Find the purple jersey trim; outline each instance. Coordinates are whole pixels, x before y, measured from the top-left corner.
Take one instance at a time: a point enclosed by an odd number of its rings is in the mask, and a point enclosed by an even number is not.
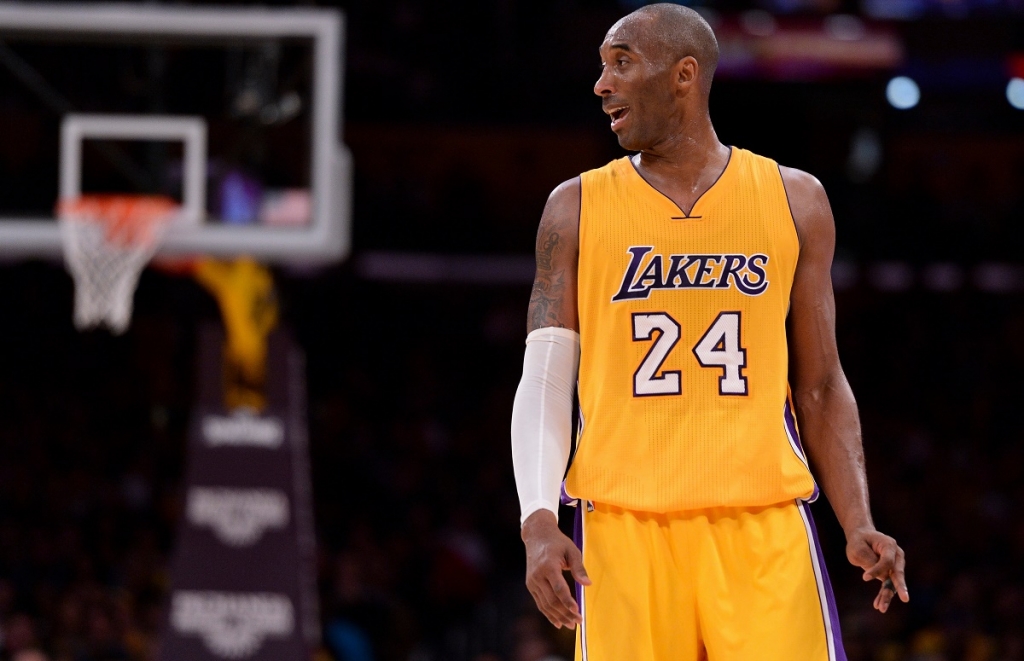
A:
[[[561,505],[574,506],[578,505],[578,499],[574,498],[567,493],[565,481],[563,480],[560,487],[560,501]]]
[[[573,530],[573,541],[582,554],[583,550],[583,541],[582,520],[584,507],[577,507],[575,512]],[[581,606],[583,602],[582,587],[574,578],[574,585],[577,604]]]
[[[787,397],[784,408],[784,422],[788,433],[790,437],[796,445],[800,459],[807,465],[807,457],[806,452],[802,444],[793,412],[792,405]],[[809,498],[805,499],[805,502],[813,502],[817,500],[820,492],[815,480],[813,491]]]
[[[790,402],[787,398],[784,408],[784,417],[785,423],[790,434],[794,440],[801,454],[806,456],[796,425],[795,419]]]

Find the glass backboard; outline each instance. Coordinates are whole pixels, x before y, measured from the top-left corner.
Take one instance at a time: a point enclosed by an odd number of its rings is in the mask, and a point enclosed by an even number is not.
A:
[[[344,25],[341,13],[330,9],[210,8],[187,6],[0,4],[0,256],[60,256],[62,244],[54,210],[58,198],[84,193],[161,193],[179,199],[185,212],[162,243],[161,254],[248,255],[274,263],[326,262],[340,260],[349,252],[350,158],[340,139]]]

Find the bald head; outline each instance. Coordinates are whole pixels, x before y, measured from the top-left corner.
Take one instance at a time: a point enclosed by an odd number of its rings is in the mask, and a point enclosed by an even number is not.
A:
[[[669,66],[688,56],[692,56],[698,63],[702,90],[709,91],[719,58],[718,42],[709,24],[695,11],[684,6],[668,3],[659,3],[645,6],[622,18],[612,29],[626,28],[643,42],[648,53]]]
[[[634,151],[643,151],[697,130],[699,124],[708,135],[713,136],[708,107],[710,89],[719,54],[717,41],[709,25],[693,10],[674,4],[660,3],[641,8],[618,21],[606,34],[599,49],[602,64],[600,76],[594,86],[594,93],[602,98],[602,108],[611,119],[611,128],[624,148]]]

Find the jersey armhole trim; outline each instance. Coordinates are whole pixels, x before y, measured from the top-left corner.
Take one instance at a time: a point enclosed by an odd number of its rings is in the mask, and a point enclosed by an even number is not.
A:
[[[577,246],[578,256],[582,251],[581,242],[582,238],[583,216],[582,210],[583,208],[584,184],[584,178],[582,173],[576,177],[579,181],[580,194],[579,201],[578,219],[577,226]]]
[[[798,246],[798,253],[802,246],[802,241],[793,210],[791,202],[786,185],[784,177],[781,171],[781,165],[776,162],[776,166],[780,177],[780,182],[782,186],[786,200],[789,214],[796,237]]]
[[[580,284],[581,262],[583,254],[583,225],[584,221],[583,214],[584,184],[584,173],[577,175],[580,192],[576,243],[577,249],[576,270],[576,294],[577,316],[577,325],[582,325],[578,322],[582,317],[582,311],[580,307]]]

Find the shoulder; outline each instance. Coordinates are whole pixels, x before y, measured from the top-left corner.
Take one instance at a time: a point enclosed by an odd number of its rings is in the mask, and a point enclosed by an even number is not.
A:
[[[578,179],[582,188],[586,190],[588,198],[596,192],[618,190],[622,186],[627,186],[634,182],[632,177],[634,170],[630,156],[625,156],[613,160],[600,167],[588,170],[579,175]]]
[[[778,167],[792,205],[795,197],[801,200],[819,197],[827,201],[824,188],[818,179],[809,173],[795,168],[779,165]]]
[[[581,193],[582,187],[581,180],[581,176],[576,176],[561,183],[553,189],[548,198],[548,205],[557,205],[562,206],[574,202],[578,205],[581,198]]]
[[[575,177],[563,182],[553,189],[549,196],[542,215],[540,226],[541,232],[559,231],[563,232],[572,229],[578,229],[580,216],[582,189],[580,177]]]
[[[549,195],[541,220],[541,228],[549,227],[553,224],[562,227],[570,226],[574,229],[578,229],[583,201],[583,189],[585,184],[590,192],[605,187],[622,178],[626,167],[630,167],[627,156],[612,161],[601,167],[587,171],[556,186]]]
[[[834,236],[834,221],[827,195],[821,182],[811,174],[798,169],[779,165],[778,167],[801,245],[820,237]]]

